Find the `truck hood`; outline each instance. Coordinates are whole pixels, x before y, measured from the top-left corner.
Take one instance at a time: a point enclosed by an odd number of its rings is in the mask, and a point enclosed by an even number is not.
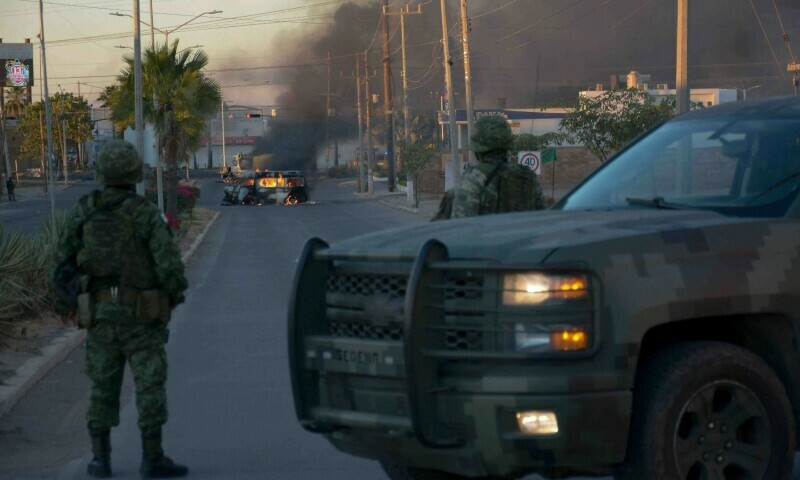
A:
[[[560,249],[578,253],[574,248],[631,238],[655,235],[670,237],[681,236],[683,231],[764,221],[722,215],[712,211],[696,210],[623,209],[604,211],[550,211],[515,213],[436,222],[410,227],[387,230],[339,242],[331,246],[331,253],[347,255],[382,254],[414,258],[424,243],[430,240],[438,240],[447,247],[451,259],[484,260],[495,262],[535,264],[544,262],[551,254]],[[562,255],[561,261],[582,261],[581,257],[565,259]]]

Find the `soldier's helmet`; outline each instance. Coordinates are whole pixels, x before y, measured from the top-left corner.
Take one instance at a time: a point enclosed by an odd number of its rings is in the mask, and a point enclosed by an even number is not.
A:
[[[470,149],[477,154],[498,151],[507,151],[512,148],[514,139],[512,131],[506,119],[500,116],[486,116],[479,119],[476,123],[476,131],[472,136],[470,140]]]
[[[111,140],[104,145],[100,152],[95,165],[96,171],[97,181],[105,185],[129,185],[138,183],[143,180],[143,164],[135,148],[131,143],[121,140]]]

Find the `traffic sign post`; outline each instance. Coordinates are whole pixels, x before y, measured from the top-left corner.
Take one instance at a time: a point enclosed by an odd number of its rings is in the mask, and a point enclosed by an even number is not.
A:
[[[519,164],[529,168],[536,174],[539,175],[541,174],[541,152],[537,151],[524,151],[518,153],[518,160]]]

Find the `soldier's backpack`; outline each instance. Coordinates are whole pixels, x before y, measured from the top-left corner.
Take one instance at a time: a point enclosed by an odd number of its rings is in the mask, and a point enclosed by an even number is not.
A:
[[[152,259],[147,246],[142,240],[138,239],[135,227],[135,211],[148,201],[142,197],[132,194],[115,202],[103,203],[98,194],[90,196],[88,201],[90,212],[83,223],[82,234],[83,249],[78,254],[77,261],[82,275],[114,283],[121,287],[126,287],[144,290],[157,285]]]
[[[482,163],[477,166],[487,177],[486,181],[480,195],[479,215],[526,211],[533,210],[537,207],[534,203],[535,193],[535,173],[523,166],[510,162],[503,162],[496,165]]]

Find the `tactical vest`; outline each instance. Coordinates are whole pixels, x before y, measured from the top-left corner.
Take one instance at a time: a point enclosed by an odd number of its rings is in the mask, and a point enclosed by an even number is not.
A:
[[[81,229],[81,235],[83,248],[78,252],[77,261],[81,275],[89,278],[84,283],[84,291],[94,291],[115,286],[138,290],[157,289],[159,285],[154,263],[149,247],[147,238],[143,238],[143,232],[138,232],[135,225],[136,211],[147,203],[147,199],[133,194],[113,203],[103,201],[100,192],[95,192],[88,197],[88,212]]]
[[[525,211],[535,210],[534,193],[535,174],[530,169],[511,162],[504,162],[495,165],[483,162],[474,167],[486,175],[486,180],[480,194],[479,215]]]

